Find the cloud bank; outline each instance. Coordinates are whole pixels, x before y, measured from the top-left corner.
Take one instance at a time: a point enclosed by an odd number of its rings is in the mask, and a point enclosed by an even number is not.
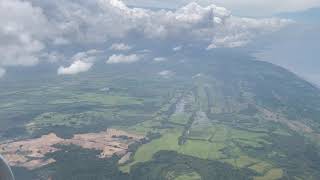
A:
[[[320,7],[320,0],[281,0],[281,2],[278,0],[267,0],[269,1],[263,0],[213,0],[215,1],[209,0],[160,0],[162,1],[156,0],[123,0],[127,3],[133,6],[151,7],[164,8],[175,8],[180,7],[188,3],[192,2],[196,2],[203,5],[207,5],[213,2],[218,5],[225,7],[234,11],[238,14],[244,15],[255,16],[268,16],[276,14],[280,12],[285,12],[300,11],[316,7]]]
[[[112,42],[126,42],[133,39],[138,45],[141,39],[147,47],[154,42],[161,43],[166,47],[166,43],[193,44],[200,44],[205,49],[209,49],[223,47],[227,48],[243,46],[259,35],[275,31],[291,23],[289,20],[272,18],[266,19],[259,19],[245,18],[234,16],[226,9],[215,5],[201,6],[196,3],[191,3],[176,10],[153,10],[138,8],[130,8],[119,0],[92,0],[88,1],[80,0],[57,0],[53,1],[33,0],[0,0],[0,67],[4,68],[10,66],[27,66],[34,65],[42,61],[49,61],[50,58],[59,57],[65,57],[65,60],[72,59],[68,54],[77,54],[75,46],[90,49],[93,47],[107,52],[106,44],[112,44],[110,49],[120,51],[131,50],[130,46],[126,44],[115,44]],[[115,55],[109,58],[108,63],[133,62],[139,59],[137,55]],[[93,64],[93,61],[81,60],[83,61],[73,61],[77,65],[82,64],[78,62]],[[61,72],[68,72],[67,69],[76,67],[71,65],[70,67],[65,69],[61,68]],[[71,52],[66,53],[66,49],[70,49]]]
[[[41,8],[37,7],[33,7],[31,3],[23,1],[15,0],[0,0],[0,66],[26,65],[32,65],[36,64],[39,60],[40,54],[45,48],[45,40],[51,36],[51,32],[46,28],[51,26],[50,25],[47,20],[46,16],[43,15]]]

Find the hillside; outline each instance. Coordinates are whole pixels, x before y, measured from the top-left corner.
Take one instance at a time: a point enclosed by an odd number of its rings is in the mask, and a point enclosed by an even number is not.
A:
[[[1,143],[12,143],[23,140],[31,140],[53,132],[63,139],[72,139],[74,134],[100,132],[109,127],[147,137],[141,142],[135,143],[128,147],[130,153],[125,161],[117,164],[122,155],[99,159],[100,149],[93,150],[61,144],[60,151],[44,154],[49,159],[54,159],[54,163],[31,170],[20,167],[14,168],[18,180],[28,177],[32,179],[67,179],[71,177],[70,171],[78,174],[77,179],[86,179],[90,178],[103,179],[232,179],[254,179],[258,180],[287,179],[320,179],[320,156],[319,152],[320,140],[320,90],[287,70],[269,63],[256,61],[239,50],[216,49],[210,52],[202,53],[194,52],[172,53],[166,61],[157,61],[147,60],[130,64],[98,65],[91,71],[78,76],[66,77],[57,76],[49,69],[35,80],[33,75],[39,73],[30,68],[28,73],[20,74],[13,69],[11,73],[15,75],[14,79],[6,78],[2,79],[0,91]],[[86,161],[91,168],[84,171]]]

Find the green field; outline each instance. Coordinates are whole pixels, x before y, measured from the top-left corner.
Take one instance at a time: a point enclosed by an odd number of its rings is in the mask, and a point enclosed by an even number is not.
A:
[[[112,95],[99,94],[87,93],[88,94],[83,94],[75,96],[72,96],[65,99],[62,99],[49,102],[49,104],[60,104],[79,103],[87,103],[100,104],[106,106],[125,105],[130,105],[130,104],[134,105],[138,105],[143,104],[143,99],[140,99],[132,97]]]
[[[264,134],[258,133],[251,133],[243,131],[230,128],[226,126],[216,124],[211,127],[212,131],[210,132],[212,135],[212,139],[208,140],[200,140],[188,139],[183,145],[179,144],[179,137],[181,137],[183,130],[178,128],[173,130],[163,131],[161,137],[141,146],[135,153],[133,157],[133,162],[132,162],[120,168],[125,171],[128,172],[131,166],[138,163],[150,161],[156,153],[162,150],[175,151],[182,154],[192,156],[203,159],[220,160],[240,168],[247,167],[253,165],[250,168],[259,173],[265,174],[261,171],[263,164],[267,164],[267,163],[261,160],[248,156],[245,152],[241,151],[243,145],[237,140],[246,140],[250,146],[257,147],[258,142],[261,141],[260,143],[267,143],[264,139],[258,140],[268,135]],[[269,163],[268,168],[273,167]],[[242,145],[238,145],[239,142]],[[207,131],[202,132],[206,133]],[[224,152],[227,151],[228,153]]]
[[[188,113],[181,113],[177,114],[173,114],[170,118],[170,122],[175,123],[181,125],[186,125],[188,122],[191,115]]]
[[[0,98],[0,142],[38,137],[51,132],[67,138],[75,134],[95,132],[111,128],[115,128],[145,136],[146,137],[129,148],[132,155],[127,163],[121,166],[117,164],[117,157],[112,157],[112,172],[134,179],[171,179],[182,180],[209,179],[213,177],[225,177],[232,180],[236,177],[240,179],[253,178],[257,180],[295,179],[295,178],[315,180],[320,179],[320,141],[319,137],[320,91],[281,68],[255,61],[247,61],[242,54],[237,54],[231,59],[212,53],[208,58],[201,55],[182,57],[175,55],[171,58],[183,58],[186,62],[168,61],[164,64],[146,62],[121,66],[107,66],[95,67],[89,72],[75,76],[57,76],[55,71],[47,76],[21,76],[16,79],[1,79]],[[158,73],[166,69],[175,72],[171,78],[160,77]],[[55,170],[49,165],[47,171],[34,171],[41,175]],[[103,169],[103,164],[89,161],[99,169]],[[76,162],[72,165],[79,165],[77,159],[73,158],[72,153],[67,156]],[[86,162],[86,158],[78,160]],[[94,156],[92,152],[86,152]]]
[[[201,180],[201,176],[195,172],[189,172],[191,173],[184,174],[174,178],[174,180]]]
[[[280,169],[272,169],[268,171],[264,176],[260,177],[256,177],[253,179],[258,180],[275,180],[280,179],[283,175],[283,171]]]

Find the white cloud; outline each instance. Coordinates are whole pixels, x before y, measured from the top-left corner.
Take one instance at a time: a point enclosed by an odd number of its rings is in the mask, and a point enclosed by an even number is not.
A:
[[[157,62],[167,61],[167,58],[163,57],[155,57],[153,60]]]
[[[109,49],[119,51],[126,51],[132,49],[132,47],[127,44],[121,43],[114,43],[114,45],[113,43]]]
[[[174,74],[174,72],[167,70],[165,70],[160,72],[157,74],[165,78],[169,78],[173,76]]]
[[[51,34],[47,18],[43,14],[41,8],[33,7],[31,3],[26,1],[12,0],[0,0],[0,65],[6,66],[23,65],[27,66],[36,64],[39,60],[39,55],[46,45],[43,41],[48,38],[48,35]]]
[[[6,72],[6,70],[0,67],[0,78],[4,76]]]
[[[289,11],[298,11],[305,10],[311,8],[320,6],[320,0],[280,0],[282,1],[276,0],[267,0],[269,1],[263,0],[214,0],[216,1],[208,0],[161,0],[163,1],[155,0],[125,0],[125,2],[131,5],[136,6],[154,7],[167,8],[177,8],[191,2],[196,2],[203,5],[207,5],[213,2],[218,5],[225,7],[231,10],[236,12],[237,14],[255,16],[268,16],[273,15],[280,12]]]
[[[152,53],[152,51],[148,49],[142,49],[144,50],[140,50],[136,52],[143,54],[147,54]]]
[[[236,17],[231,15],[231,12],[224,8],[213,5],[201,6],[196,3],[191,3],[183,7],[176,10],[163,10],[155,11],[139,8],[131,8],[127,6],[120,0],[92,0],[88,1],[80,0],[57,0],[53,1],[31,0],[0,0],[0,66],[5,68],[7,66],[30,65],[34,65],[43,59],[54,61],[59,58],[53,54],[60,54],[59,57],[67,56],[78,47],[84,47],[88,48],[93,47],[101,49],[109,41],[124,42],[135,37],[140,37],[136,41],[138,45],[140,40],[146,46],[156,41],[158,43],[173,43],[169,45],[178,43],[199,44],[204,45],[203,49],[215,47],[234,47],[243,46],[257,36],[261,34],[275,31],[291,22],[287,20],[277,19],[257,19]],[[114,63],[123,62],[128,63],[138,61],[140,57],[134,54],[126,56],[126,55],[112,55],[107,63]],[[85,54],[81,53],[71,59],[75,62],[94,63],[95,57],[86,52]],[[120,43],[110,47],[115,50],[128,50],[132,47],[128,45]]]
[[[111,56],[108,59],[106,63],[109,64],[126,63],[132,63],[140,60],[142,58],[139,55],[135,54],[126,55],[120,54],[115,54]]]
[[[174,51],[180,51],[182,48],[182,46],[176,46],[178,47],[174,47],[173,50]]]
[[[69,67],[62,67],[64,66],[59,67],[58,71],[56,72],[60,75],[72,75],[77,74],[79,73],[88,71],[92,66],[93,64],[88,62],[84,62],[80,60],[78,60],[74,61]]]
[[[207,6],[201,6],[196,3],[191,3],[174,11],[166,10],[155,11],[139,8],[129,8],[121,0],[94,0],[87,2],[76,0],[75,1],[61,0],[46,2],[34,0],[41,6],[47,9],[43,12],[51,12],[49,18],[61,33],[56,41],[81,44],[100,43],[106,42],[111,39],[123,39],[130,38],[132,34],[148,40],[160,40],[199,42],[208,43],[209,46],[212,42],[221,47],[231,47],[243,45],[259,34],[274,31],[290,23],[286,20],[272,19],[253,19],[236,17],[231,15],[231,12],[224,8],[212,4]],[[128,47],[124,44],[119,44],[112,47],[115,49],[127,49]]]
[[[73,62],[69,67],[65,67],[61,66],[59,67],[57,73],[60,75],[71,75],[76,74],[90,70],[93,64],[94,63],[101,52],[95,49],[89,49],[91,50],[76,53],[71,59],[72,63]]]
[[[201,73],[199,73],[191,77],[194,78],[192,79],[197,78],[203,76],[203,74]]]

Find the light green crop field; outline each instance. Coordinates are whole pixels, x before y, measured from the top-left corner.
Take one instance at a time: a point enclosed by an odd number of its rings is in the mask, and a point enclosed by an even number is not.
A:
[[[268,171],[264,176],[258,177],[258,176],[253,179],[255,180],[275,180],[280,179],[283,175],[283,170],[281,169],[272,169]]]
[[[241,168],[244,167],[257,163],[258,161],[255,159],[245,155],[243,155],[239,156],[239,157],[235,159],[236,165],[236,166]]]
[[[197,139],[206,141],[210,139],[210,137],[212,137],[214,133],[214,129],[210,126],[205,126],[207,127],[193,127],[190,129],[190,133],[188,137],[188,138],[193,139]]]
[[[161,126],[161,122],[156,120],[157,119],[151,119],[137,124],[133,126],[115,126],[115,128],[121,129],[129,132],[142,135],[146,135],[149,132],[155,132],[153,133],[160,132],[165,131],[165,130],[154,128]]]
[[[162,150],[171,150],[176,151],[179,149],[178,140],[181,134],[181,131],[177,130],[172,130],[174,131],[169,131],[164,134],[161,138],[153,140],[152,142],[142,145],[135,154],[134,157],[134,163],[141,162],[143,162],[151,160],[154,154],[159,151]]]
[[[194,172],[189,172],[191,173],[184,174],[174,178],[174,180],[201,180],[201,177],[198,173]]]
[[[201,130],[198,130],[199,136],[195,136],[191,133],[188,135],[185,143],[179,145],[179,137],[181,137],[183,133],[183,129],[175,127],[174,129],[158,131],[163,135],[161,137],[139,147],[135,153],[132,162],[121,167],[121,171],[129,172],[131,166],[140,162],[146,162],[151,160],[154,154],[162,150],[166,150],[175,151],[179,153],[203,159],[218,160],[225,162],[239,168],[249,167],[258,173],[262,174],[261,178],[265,176],[271,177],[270,172],[267,174],[268,170],[274,166],[262,160],[260,160],[249,156],[240,149],[244,146],[255,147],[261,147],[265,143],[269,143],[264,139],[269,135],[265,133],[258,133],[250,132],[229,127],[218,123],[214,123]],[[135,126],[136,129],[150,129],[155,126],[157,121],[148,121]],[[228,151],[228,153],[224,153],[224,149]],[[202,139],[198,137],[207,137]],[[158,128],[153,129],[153,131]],[[199,139],[194,139],[196,137]]]
[[[263,174],[267,172],[272,166],[271,164],[264,162],[260,162],[258,163],[253,165],[248,168],[252,169],[257,172]]]
[[[111,95],[102,94],[87,93],[85,93],[87,94],[74,95],[70,97],[64,99],[54,100],[56,101],[51,101],[50,104],[60,104],[79,103],[83,102],[92,103],[96,103],[107,106],[122,105],[134,104],[138,105],[143,103],[143,100],[141,99],[125,96]]]
[[[142,162],[150,161],[155,153],[162,150],[168,150],[177,151],[179,148],[178,142],[178,138],[180,137],[182,131],[180,130],[173,130],[171,131],[166,131],[162,137],[154,140],[149,143],[140,146],[136,153],[134,154],[133,158],[133,162],[130,163],[120,167],[121,170],[125,172],[129,172],[131,166],[137,163]]]
[[[177,114],[173,114],[170,119],[169,121],[173,123],[179,124],[182,125],[186,125],[188,122],[191,115],[192,114],[186,113],[181,113]]]
[[[244,136],[243,132],[225,127],[221,126],[216,127],[211,129],[216,129],[214,136],[221,137],[225,138],[214,139],[218,141],[211,142],[204,140],[194,140],[188,139],[184,144],[180,145],[178,144],[179,138],[183,131],[176,129],[163,132],[162,137],[154,140],[149,143],[143,145],[138,149],[133,158],[133,162],[128,165],[130,166],[139,162],[145,162],[151,160],[155,153],[161,150],[169,150],[178,152],[182,154],[197,157],[203,159],[209,159],[216,160],[218,159],[229,158],[221,152],[224,148],[228,148],[232,150],[231,155],[235,159],[225,162],[228,162],[238,167],[242,167],[259,162],[258,160],[249,157],[244,154],[238,149],[230,145],[230,140],[241,135]],[[249,134],[246,137],[250,139],[255,135]],[[234,136],[224,137],[228,134],[230,135],[232,134]],[[233,133],[226,133],[226,131],[230,131]],[[254,136],[260,136],[259,134]]]
[[[222,142],[226,141],[229,136],[229,129],[226,127],[222,125],[215,124],[213,127],[214,127],[214,129],[213,136],[211,140],[215,142]]]
[[[219,159],[224,157],[224,156],[221,151],[224,147],[225,149],[225,144],[223,143],[211,143],[207,141],[192,140],[188,140],[185,144],[181,145],[177,152],[179,152],[183,154],[192,156],[204,159]]]

